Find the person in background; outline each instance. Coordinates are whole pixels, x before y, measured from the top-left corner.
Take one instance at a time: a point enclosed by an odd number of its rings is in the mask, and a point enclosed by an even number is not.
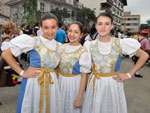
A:
[[[23,81],[22,81],[19,93],[17,105],[17,109],[16,113],[61,113],[61,105],[59,89],[58,80],[55,71],[55,69],[58,65],[60,60],[60,56],[59,51],[61,46],[62,45],[54,40],[54,35],[55,37],[58,27],[58,23],[57,25],[58,20],[56,16],[51,13],[47,13],[41,17],[40,23],[43,33],[43,35],[35,37],[32,37],[28,35],[21,35],[17,37],[10,41],[10,48],[3,52],[2,56],[7,62],[19,75],[23,77]],[[17,63],[13,57],[14,56],[18,56],[22,53],[27,52],[29,51],[30,57],[30,65],[27,70],[23,70]]]
[[[39,29],[39,22],[36,22],[34,28],[33,29],[33,33],[32,31],[33,36],[37,36],[37,32]]]
[[[32,31],[32,29],[30,25],[27,25],[27,26],[26,30],[28,35],[33,36]]]
[[[62,43],[60,44],[64,44],[64,43],[67,38],[65,31],[61,28],[62,26],[62,24],[60,23],[58,23],[58,27],[59,27],[56,34],[55,39],[56,41]]]
[[[27,34],[26,27],[27,29],[27,25],[24,23],[23,25],[22,23],[21,29],[19,33],[19,35],[26,34]]]
[[[150,54],[150,44],[148,38],[148,30],[147,29],[143,29],[141,32],[141,34],[137,39],[141,45],[141,49],[149,54]],[[141,78],[144,77],[140,74],[140,70],[139,70],[135,73],[135,77],[139,77]],[[135,57],[135,65],[136,63],[137,62],[139,58],[137,57]]]
[[[4,36],[2,38],[1,50],[2,52],[6,50],[10,47],[10,40],[12,39],[15,32],[15,24],[11,21],[8,22],[3,24],[2,27],[2,31],[4,32]],[[10,68],[6,62],[5,62],[3,58],[1,58],[0,65],[0,87],[9,86],[14,86],[11,73],[11,66]],[[7,70],[5,69],[7,66]]]
[[[88,34],[88,27],[86,25],[83,29],[83,33],[81,38],[80,41],[81,45],[83,45],[85,41],[85,39]]]
[[[62,25],[62,28],[65,32],[67,35],[68,28],[65,24],[63,27]]]
[[[99,37],[95,27],[95,24],[93,24],[88,35],[85,37],[85,41],[88,40],[90,41],[93,40],[97,39]]]
[[[96,29],[99,35],[99,38],[93,41],[85,41],[84,46],[87,50],[90,53],[93,64],[92,69],[92,73],[89,79],[87,87],[85,99],[82,110],[82,113],[127,113],[127,108],[125,95],[124,90],[123,81],[131,79],[134,75],[136,71],[140,69],[146,61],[148,57],[147,53],[140,49],[140,43],[136,40],[128,38],[123,39],[111,37],[110,32],[113,28],[113,19],[111,15],[107,13],[102,13],[97,17],[96,24]],[[139,59],[136,64],[136,65],[131,68],[128,73],[120,73],[121,55],[122,54],[129,55],[130,57],[134,55],[135,55],[140,58]]]
[[[69,43],[65,44],[62,45],[61,52],[61,57],[59,67],[59,83],[61,95],[62,113],[81,113],[83,98],[83,94],[84,94],[87,81],[87,73],[91,72],[90,71],[90,67],[91,61],[88,53],[82,46],[79,41],[82,36],[82,34],[83,28],[81,23],[79,22],[74,22],[69,26],[68,30],[68,34],[67,35],[69,39]]]
[[[139,35],[140,37],[141,31],[137,31],[137,34],[133,36],[133,39],[138,39]]]

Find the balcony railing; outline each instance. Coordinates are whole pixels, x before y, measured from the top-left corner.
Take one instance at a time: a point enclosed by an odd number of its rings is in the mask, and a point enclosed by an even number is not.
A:
[[[107,8],[100,8],[100,10],[105,10],[105,12],[109,13],[113,14],[112,13],[111,9]]]

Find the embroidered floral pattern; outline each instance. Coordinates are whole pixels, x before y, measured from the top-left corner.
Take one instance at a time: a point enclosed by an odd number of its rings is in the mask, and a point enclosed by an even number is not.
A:
[[[103,55],[99,52],[98,47],[98,40],[92,41],[91,44],[91,52],[94,63],[95,69],[97,73],[107,73],[114,72],[115,67],[116,63],[120,50],[119,43],[119,39],[113,38],[112,41],[112,49],[110,53],[110,54],[107,55]]]
[[[46,47],[45,48],[45,44],[44,46],[43,44],[38,37],[37,39],[36,37],[35,42],[35,50],[39,53],[41,60],[41,67],[44,67],[50,69],[51,67],[50,63],[51,64],[58,64],[60,60],[60,56],[58,52],[57,53],[57,49],[56,51],[51,50]]]
[[[72,53],[67,53],[66,54],[65,49],[67,45],[68,44],[65,44],[62,46],[61,59],[59,67],[62,72],[68,74],[72,74],[74,66],[79,60],[80,57],[83,52],[85,52],[85,49],[82,47],[81,47]]]

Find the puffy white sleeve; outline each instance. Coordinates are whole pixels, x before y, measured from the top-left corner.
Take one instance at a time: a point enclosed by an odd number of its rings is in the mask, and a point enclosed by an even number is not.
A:
[[[91,71],[91,61],[90,56],[88,52],[84,52],[80,57],[79,62],[80,68],[80,72],[86,73],[90,73]]]
[[[90,41],[86,41],[83,46],[87,51],[89,55],[90,59],[91,59],[90,46],[91,41],[90,43]]]
[[[135,55],[137,50],[140,49],[141,45],[137,40],[129,38],[124,38],[126,39],[120,39],[120,41],[121,53],[125,55],[129,55],[131,57]]]
[[[3,51],[9,48],[9,46],[10,42],[2,42],[1,47],[2,52]]]
[[[90,52],[90,41],[87,40],[87,42],[86,40],[83,46],[88,52],[89,54]]]
[[[28,35],[24,34],[22,35],[21,35],[15,38],[10,41],[10,48],[12,52],[15,57],[19,56],[21,53],[25,53],[33,49],[34,47],[34,38]]]

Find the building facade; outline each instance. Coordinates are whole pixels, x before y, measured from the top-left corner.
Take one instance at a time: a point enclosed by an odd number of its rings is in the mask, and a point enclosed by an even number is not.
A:
[[[82,7],[90,8],[90,9],[95,11],[95,15],[98,16],[100,12],[100,6],[101,8],[100,4],[100,0],[91,0],[93,1],[89,0],[79,0],[79,2],[84,6]]]
[[[127,0],[93,0],[91,3],[91,0],[85,0],[87,1],[83,0],[78,0],[85,5],[83,6],[91,9],[95,11],[96,12],[96,16],[98,16],[100,13],[107,12],[113,16],[114,21],[115,29],[120,29],[121,25],[121,22],[124,10],[124,6],[128,5],[127,4]]]
[[[42,12],[51,12],[51,10],[56,9],[62,10],[64,9],[66,10],[71,14],[70,17],[65,19],[64,22],[65,24],[69,24],[74,21],[76,20],[76,12],[81,6],[81,4],[77,1],[79,0],[38,0],[38,10],[40,10]]]
[[[6,16],[9,17],[10,15],[10,7],[5,4],[10,0],[0,0],[0,12],[1,14]]]
[[[43,13],[43,14],[49,12],[51,12],[52,9],[54,9],[58,8],[60,10],[65,9],[71,14],[70,17],[64,20],[64,23],[67,24],[71,23],[71,22],[76,20],[76,11],[80,8],[82,4],[79,3],[78,0],[37,0],[37,10]],[[7,2],[7,5],[10,6],[11,10],[10,15],[10,19],[17,24],[16,25],[16,26],[20,26],[24,21],[25,23],[24,15],[24,11],[23,4],[28,0],[9,0],[11,1]]]
[[[131,12],[124,12],[123,18],[122,21],[122,30],[127,32],[131,34],[136,34],[140,27],[140,15],[131,15]]]

